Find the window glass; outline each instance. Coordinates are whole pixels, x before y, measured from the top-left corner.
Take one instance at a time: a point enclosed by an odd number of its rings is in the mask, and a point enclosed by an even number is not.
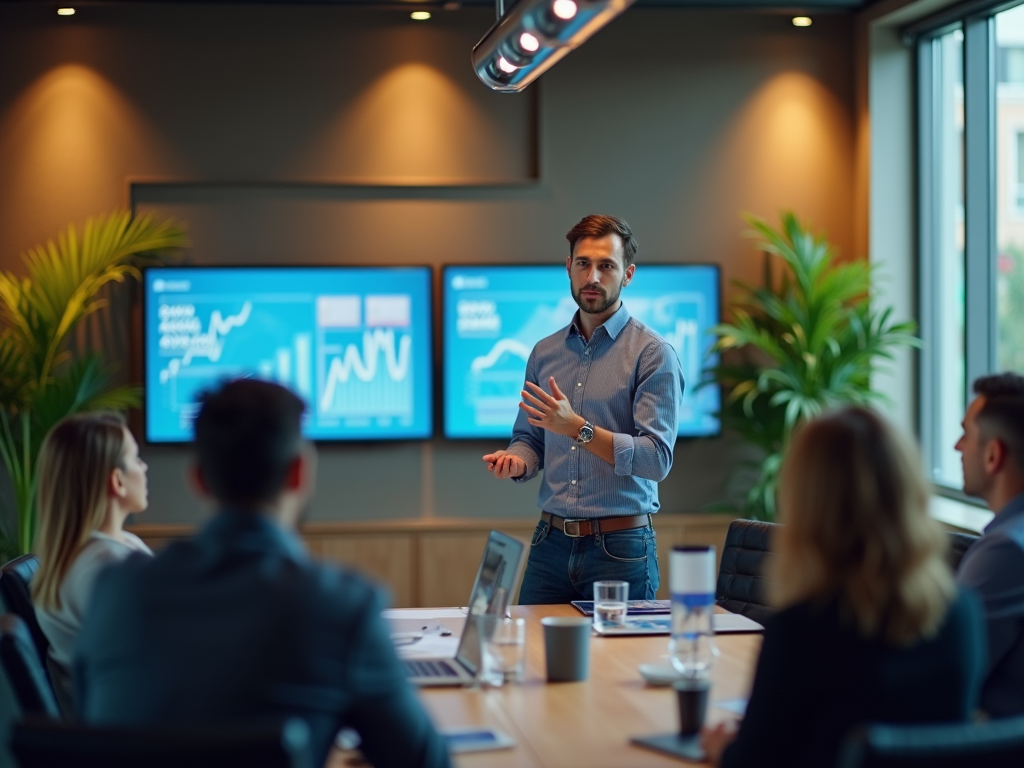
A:
[[[996,161],[997,207],[996,218],[997,268],[996,272],[997,364],[1000,371],[1012,370],[1024,374],[1024,77],[1017,74],[1020,64],[1013,63],[1024,53],[1024,6],[1018,6],[995,15],[995,33],[998,59],[1006,60],[1006,77],[996,87]]]
[[[964,128],[963,31],[957,29],[934,39],[935,82],[932,135],[934,139],[934,208],[932,212],[934,253],[930,255],[932,262],[934,308],[930,374],[933,378],[936,411],[933,415],[936,443],[931,450],[933,479],[936,483],[958,488],[962,483],[962,473],[959,455],[953,447],[960,434],[959,426],[966,403],[965,337],[964,192]]]

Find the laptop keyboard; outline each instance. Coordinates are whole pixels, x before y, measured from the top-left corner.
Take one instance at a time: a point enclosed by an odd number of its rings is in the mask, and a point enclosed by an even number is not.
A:
[[[445,677],[458,677],[457,672],[448,664],[441,661],[419,660],[403,660],[405,667],[407,677],[415,677],[419,678],[430,677],[444,678]]]

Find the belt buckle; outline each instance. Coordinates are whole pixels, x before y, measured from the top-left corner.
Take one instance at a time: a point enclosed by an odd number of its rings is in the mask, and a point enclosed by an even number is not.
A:
[[[563,534],[568,537],[575,538],[583,537],[580,531],[581,520],[575,520],[563,519]],[[573,526],[572,531],[570,531],[570,526]]]

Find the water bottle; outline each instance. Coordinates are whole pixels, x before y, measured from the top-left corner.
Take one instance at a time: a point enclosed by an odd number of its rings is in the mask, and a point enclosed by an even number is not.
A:
[[[673,548],[670,556],[671,636],[669,651],[672,664],[685,678],[700,678],[708,676],[718,651],[714,641],[714,629],[712,620],[715,604],[714,600],[716,579],[716,555],[714,546],[685,546]]]

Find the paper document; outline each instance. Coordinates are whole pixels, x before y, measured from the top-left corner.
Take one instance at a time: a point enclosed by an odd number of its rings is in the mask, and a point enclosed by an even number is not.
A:
[[[740,614],[730,613],[715,613],[713,616],[713,625],[716,633],[763,632],[764,629],[762,625]]]

